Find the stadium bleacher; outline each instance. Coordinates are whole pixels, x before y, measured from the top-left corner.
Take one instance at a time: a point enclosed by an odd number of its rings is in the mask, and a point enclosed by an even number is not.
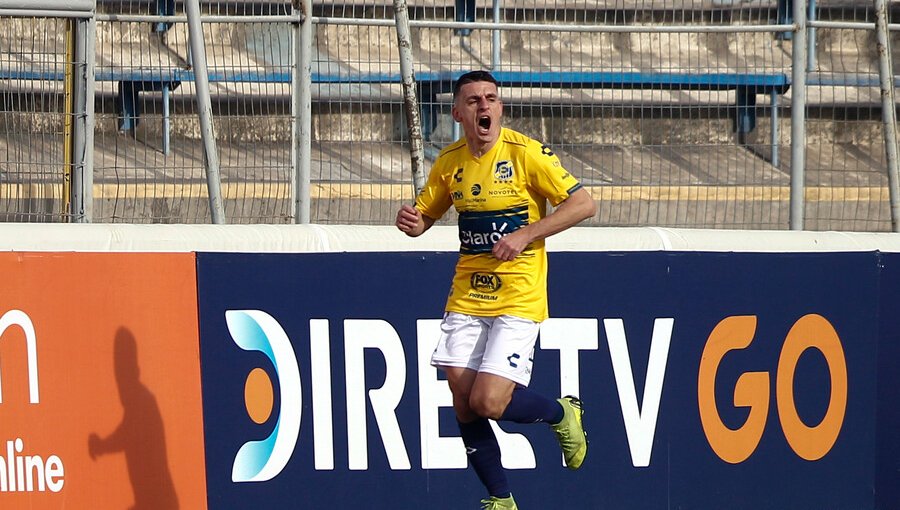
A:
[[[538,64],[508,55],[497,75],[507,88],[510,126],[528,126],[533,116],[581,108],[618,116],[605,121],[627,131],[612,135],[577,118],[598,142],[592,149],[583,145],[564,147],[559,151],[567,165],[583,167],[583,178],[588,184],[633,183],[637,177],[658,183],[730,184],[742,173],[766,182],[785,183],[789,171],[790,159],[778,156],[786,110],[790,103],[790,58],[788,41],[773,42],[773,34],[760,34],[734,58],[735,50],[721,45],[723,38],[674,38],[675,44],[640,45],[630,34],[608,34],[592,39],[593,51],[604,56],[604,70],[591,70],[582,49],[571,49],[564,34],[552,45],[524,40],[524,54],[542,53],[546,58]],[[172,123],[184,122],[180,112],[190,112],[192,72],[185,37],[173,35],[185,27],[154,24],[138,28],[144,32],[169,33],[169,41],[127,33],[105,37],[127,46],[129,39],[142,41],[133,48],[106,52],[99,47],[96,78],[102,104],[114,104],[118,130],[141,133],[115,141],[116,145],[137,143],[160,149],[162,155],[153,155],[155,165],[171,158],[168,139]],[[817,71],[809,75],[807,96],[813,121],[832,124],[832,134],[825,128],[814,130],[816,136],[835,139],[829,163],[813,154],[811,164],[855,169],[840,176],[843,185],[872,180],[883,164],[877,157],[859,158],[860,141],[873,142],[870,135],[853,136],[854,144],[842,145],[835,133],[858,128],[864,134],[877,119],[857,113],[876,104],[871,61],[865,69],[851,69],[847,62],[859,61],[860,45],[840,47],[822,36]],[[365,42],[330,39],[337,31],[326,25],[318,27],[319,46],[313,67],[314,111],[324,115],[351,92],[356,102],[352,107],[390,118],[381,123],[400,129],[400,73],[369,65]],[[234,103],[262,91],[276,103],[286,103],[291,75],[282,62],[266,62],[249,46],[212,47],[210,78],[215,104]],[[423,30],[417,42],[422,64],[417,70],[425,133],[438,147],[451,137],[447,119],[449,84],[461,72],[455,62],[441,62],[439,47],[460,44],[460,35],[451,36],[449,31]],[[361,172],[364,180],[405,182],[393,160],[406,157],[401,143],[387,150],[383,143],[358,143],[350,161],[340,161],[322,144],[341,135],[324,121],[318,123],[314,158],[321,166],[312,178],[328,179]],[[677,123],[685,137],[722,139],[720,123],[711,124],[707,118],[720,118],[731,125],[732,147],[698,148],[664,144],[654,132],[627,132],[657,123],[662,131]],[[713,1],[658,3],[657,11],[640,15],[665,19],[677,8],[697,11],[684,19],[701,23],[726,18],[743,3]],[[579,1],[555,14],[546,2],[535,1],[523,7],[534,17],[566,20],[589,15],[577,10],[621,10],[620,20],[634,20],[643,2],[625,2],[591,7]],[[0,72],[7,80],[63,79],[61,73],[25,76],[16,62],[7,61]],[[827,108],[859,123],[845,122],[814,118],[817,111]],[[717,176],[707,160],[727,161],[733,168]],[[756,1],[752,8],[776,15],[778,3]],[[409,2],[417,17],[432,11],[428,2]],[[122,148],[106,147],[102,138],[97,148],[100,161]],[[163,14],[171,12],[167,1],[154,0],[149,7]],[[317,5],[319,15],[335,15],[341,5]],[[760,54],[766,67],[748,66],[744,59]],[[678,113],[687,104],[700,112],[700,119]],[[179,166],[203,166],[181,152]],[[490,2],[478,1],[479,20],[484,21]],[[145,105],[152,106],[150,120],[137,125]],[[226,175],[241,164],[222,157]],[[640,138],[651,141],[646,147],[621,142]],[[638,167],[630,177],[619,168],[624,164]],[[757,117],[765,116],[771,124],[757,130]],[[547,143],[559,143],[559,134],[550,130]],[[252,140],[253,121],[242,123]],[[104,30],[137,30],[133,27],[109,27]],[[265,167],[265,154],[252,158]],[[347,59],[347,44],[352,45],[352,59]],[[486,38],[476,30],[469,38]],[[216,121],[227,126],[227,114]],[[640,128],[628,119],[640,119]],[[182,128],[172,136],[185,136]],[[640,223],[638,217],[623,222]]]

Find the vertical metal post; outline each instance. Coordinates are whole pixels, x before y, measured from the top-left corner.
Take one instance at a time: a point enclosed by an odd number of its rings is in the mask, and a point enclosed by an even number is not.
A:
[[[807,42],[808,49],[807,54],[808,55],[807,62],[807,72],[814,72],[816,69],[816,27],[809,27],[808,30],[809,38]],[[815,21],[817,16],[816,11],[816,0],[809,0],[808,17],[809,15],[808,21]]]
[[[492,70],[496,71],[500,69],[500,58],[501,36],[500,30],[494,29],[492,32]],[[500,0],[493,0],[493,23],[500,23],[500,15],[501,11],[500,6]]]
[[[397,32],[405,110],[409,133],[410,151],[414,194],[417,195],[425,185],[424,152],[420,114],[416,92],[413,64],[412,46],[407,5],[406,0],[394,0],[394,13]],[[430,118],[425,120],[430,122]]]
[[[876,34],[879,68],[880,88],[882,104],[882,115],[887,165],[889,193],[892,228],[892,232],[900,232],[900,179],[898,175],[898,145],[896,107],[894,88],[894,78],[891,59],[890,35],[888,31],[888,13],[886,0],[874,0],[876,19]]]
[[[780,162],[779,153],[779,127],[778,104],[778,94],[774,89],[770,93],[771,115],[770,123],[771,129],[771,145],[772,149],[771,160],[772,165],[777,168]]]
[[[189,37],[195,80],[196,98],[206,165],[207,184],[211,217],[214,224],[225,224],[224,206],[221,191],[220,167],[212,123],[212,115],[206,55],[200,16],[199,0],[185,0],[185,10],[187,17],[189,33]]]
[[[75,105],[77,66],[75,51],[77,32],[76,28],[77,19],[65,19],[65,52],[64,93],[63,156],[62,183],[63,181],[61,212],[66,221],[70,221],[78,209],[73,202],[73,169],[75,117]]]
[[[95,69],[96,19],[93,15],[86,21],[85,48],[85,103],[83,120],[84,132],[84,146],[79,158],[75,159],[81,163],[77,167],[81,176],[82,210],[81,221],[88,223],[93,221],[93,174],[94,152],[95,102]]]
[[[311,176],[311,78],[313,29],[311,10],[311,0],[293,0],[293,13],[303,15],[302,21],[292,26],[292,47],[294,66],[292,77],[292,149],[291,156],[293,175],[291,188],[293,223],[310,224],[311,199],[310,186]]]
[[[792,59],[792,67],[791,138],[791,172],[790,195],[790,230],[804,230],[804,210],[806,132],[805,128],[807,60],[807,4],[805,0],[794,0],[793,5],[794,25]]]
[[[72,172],[70,213],[74,222],[85,223],[92,221],[92,189],[93,179],[92,172],[93,118],[93,39],[95,35],[95,21],[92,16],[90,19],[79,18],[73,20],[74,42],[73,68],[74,94],[72,108],[72,129],[71,160]]]
[[[168,156],[170,152],[170,93],[169,85],[165,83],[162,86],[163,131],[162,136],[163,153]]]

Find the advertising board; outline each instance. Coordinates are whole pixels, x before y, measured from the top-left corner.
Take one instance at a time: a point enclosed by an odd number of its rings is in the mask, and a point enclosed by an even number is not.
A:
[[[206,508],[194,254],[0,253],[0,274],[4,275],[0,298],[0,508],[200,509]]]
[[[878,382],[877,399],[878,403],[877,426],[876,507],[881,510],[897,508],[900,503],[900,432],[900,369],[900,316],[897,312],[900,301],[900,253],[880,253],[879,258],[880,273],[879,286],[879,304]]]
[[[501,425],[500,443],[516,499],[523,508],[555,508],[562,499],[584,508],[742,508],[841,509],[873,508],[876,446],[880,254],[872,252],[814,253],[585,252],[550,254],[550,319],[542,325],[532,386],[549,397],[577,393],[586,403],[585,423],[591,442],[586,466],[574,473],[565,469],[553,435],[543,426]],[[286,501],[304,508],[473,508],[485,493],[467,466],[446,383],[429,363],[456,254],[424,253],[242,254],[200,253],[197,260],[209,508],[281,507]]]

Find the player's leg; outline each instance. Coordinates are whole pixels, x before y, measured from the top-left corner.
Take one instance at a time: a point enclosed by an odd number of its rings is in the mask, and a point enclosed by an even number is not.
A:
[[[474,382],[469,399],[470,408],[478,415],[499,421],[509,421],[526,424],[539,422],[556,423],[560,422],[564,416],[564,409],[558,401],[546,397],[520,384],[505,377],[485,372],[479,372]]]
[[[469,405],[471,391],[477,376],[477,368],[481,362],[487,337],[488,323],[483,319],[460,314],[451,313],[446,315],[441,325],[441,336],[432,359],[432,364],[439,367],[445,372],[452,395],[461,436],[466,449],[468,459],[478,477],[489,493],[489,501],[511,500],[509,484],[501,463],[499,445],[488,420],[474,412]],[[505,508],[515,508],[514,504]]]
[[[471,391],[479,397],[470,398],[470,402],[482,402],[476,405],[477,414],[485,414],[500,421],[511,421],[525,424],[543,422],[548,423],[556,435],[565,458],[567,466],[571,469],[577,469],[581,467],[587,452],[587,437],[582,425],[583,404],[577,397],[569,396],[555,400],[546,397],[526,387],[516,385],[511,391],[504,391],[509,381],[498,376],[481,372],[476,379],[475,388]],[[505,406],[496,404],[492,406],[485,402],[503,402],[508,402]],[[485,394],[494,395],[491,397],[484,397]]]
[[[481,364],[488,335],[490,320],[469,315],[450,312],[445,315],[440,326],[441,332],[437,345],[431,359],[431,364],[441,369],[445,372],[453,398],[453,404],[458,419],[463,422],[469,422],[480,416],[469,407],[471,392]]]
[[[560,443],[568,468],[579,469],[587,452],[587,440],[582,424],[583,405],[579,399],[569,396],[556,400],[548,398],[528,388],[531,376],[534,349],[540,325],[530,320],[503,315],[494,320],[487,341],[480,371],[473,384],[469,404],[478,414],[498,420],[525,423],[545,422],[550,424]]]
[[[461,437],[465,446],[469,462],[491,497],[502,499],[512,497],[507,477],[501,462],[499,444],[488,419],[480,416],[468,406],[468,398],[477,373],[473,370],[446,366],[445,371],[453,398]]]
[[[528,388],[531,377],[534,351],[540,324],[531,320],[509,316],[501,316],[494,319],[487,340],[483,359],[478,376],[474,382],[469,402],[471,407],[482,416],[498,420],[514,421],[520,423],[549,422],[557,422],[564,416],[563,408],[554,400],[547,398]]]

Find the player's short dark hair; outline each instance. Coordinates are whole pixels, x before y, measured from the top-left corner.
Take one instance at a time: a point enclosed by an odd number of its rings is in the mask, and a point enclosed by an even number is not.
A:
[[[460,76],[453,84],[453,97],[455,100],[461,88],[468,83],[479,82],[489,82],[499,87],[497,80],[492,75],[489,71],[479,70],[468,72]]]

